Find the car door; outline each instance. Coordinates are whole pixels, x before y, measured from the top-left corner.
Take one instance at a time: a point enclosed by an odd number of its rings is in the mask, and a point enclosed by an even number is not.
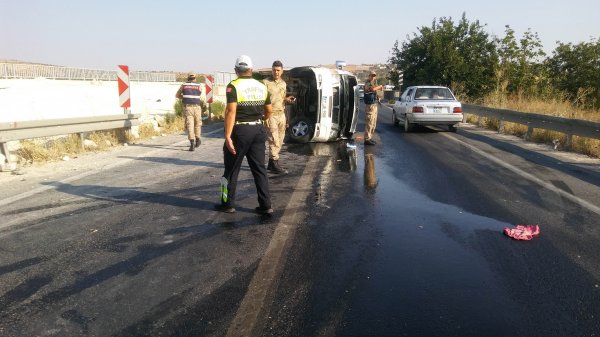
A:
[[[412,95],[414,91],[414,87],[408,87],[402,95],[400,100],[399,109],[397,110],[396,111],[398,118],[402,120],[403,122],[406,117],[406,113],[411,110],[410,109],[412,102]]]

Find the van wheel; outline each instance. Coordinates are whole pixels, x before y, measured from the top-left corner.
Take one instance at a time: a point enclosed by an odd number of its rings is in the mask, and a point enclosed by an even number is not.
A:
[[[450,132],[455,132],[457,131],[457,127],[454,125],[448,125],[448,128]]]
[[[397,118],[395,110],[392,111],[393,125],[395,126],[399,126],[399,122]]]
[[[302,118],[297,118],[290,126],[290,137],[292,141],[300,143],[305,143],[309,142],[312,133],[312,129],[310,123],[306,119]]]

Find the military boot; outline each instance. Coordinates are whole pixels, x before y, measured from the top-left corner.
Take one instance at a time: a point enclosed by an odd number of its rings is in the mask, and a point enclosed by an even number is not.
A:
[[[270,158],[268,162],[267,169],[269,171],[271,171],[273,168],[273,159]]]
[[[201,142],[200,138],[198,136],[195,140],[195,146],[196,148],[200,146]]]
[[[270,160],[269,164],[271,168],[269,169],[272,173],[279,174],[285,174],[289,173],[284,169],[278,164],[278,160]]]
[[[194,140],[192,140],[194,139],[190,140],[190,146],[188,150],[189,151],[194,151],[195,149]]]

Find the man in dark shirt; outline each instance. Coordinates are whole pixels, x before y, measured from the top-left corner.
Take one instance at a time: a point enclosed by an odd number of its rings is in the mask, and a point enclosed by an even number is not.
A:
[[[238,177],[242,161],[246,157],[252,173],[256,187],[259,206],[254,209],[260,214],[269,214],[273,213],[265,164],[266,138],[266,131],[263,125],[263,120],[268,120],[272,112],[271,103],[266,86],[262,83],[252,78],[252,62],[249,56],[243,55],[236,60],[235,69],[238,78],[230,82],[226,89],[227,107],[226,105],[224,130],[225,143],[223,148],[225,171],[221,180],[221,203],[215,207],[219,210],[228,213],[234,213],[235,195]]]
[[[190,142],[190,146],[189,151],[194,151],[201,143],[201,138],[200,140],[202,123],[201,116],[202,111],[201,90],[201,86],[196,83],[196,74],[190,73],[187,78],[187,82],[181,85],[176,94],[177,98],[182,100],[184,107],[186,129],[188,133],[188,138]]]

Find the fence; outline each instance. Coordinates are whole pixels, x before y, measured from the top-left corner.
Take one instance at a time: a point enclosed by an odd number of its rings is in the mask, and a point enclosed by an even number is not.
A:
[[[214,84],[217,85],[226,85],[233,80],[237,78],[237,75],[233,72],[216,72],[214,76]]]
[[[527,113],[503,109],[497,109],[474,105],[462,104],[463,113],[472,114],[479,116],[477,124],[480,124],[481,117],[486,117],[496,119],[499,121],[498,133],[503,132],[504,122],[511,122],[519,124],[526,125],[528,129],[524,139],[530,140],[535,128],[557,131],[566,134],[566,142],[564,146],[566,149],[570,149],[573,135],[591,138],[600,139],[600,123],[596,122],[558,117],[532,113]]]
[[[11,63],[0,63],[0,78],[9,79],[29,79],[41,77],[50,79],[71,80],[96,80],[117,81],[117,71],[87,69],[35,64]],[[130,71],[130,81],[151,82],[176,82],[176,73],[164,72]]]

